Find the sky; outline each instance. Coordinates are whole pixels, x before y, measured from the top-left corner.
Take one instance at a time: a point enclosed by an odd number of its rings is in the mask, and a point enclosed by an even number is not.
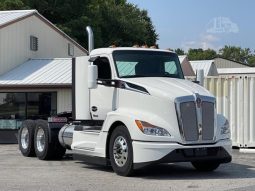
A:
[[[255,0],[129,0],[127,1],[138,6],[139,8],[147,10],[149,15],[151,18],[159,37],[158,43],[160,48],[170,48],[172,49],[181,48],[186,51],[190,48],[200,48],[207,49],[209,48],[218,50],[226,45],[240,46],[243,48],[255,49]]]

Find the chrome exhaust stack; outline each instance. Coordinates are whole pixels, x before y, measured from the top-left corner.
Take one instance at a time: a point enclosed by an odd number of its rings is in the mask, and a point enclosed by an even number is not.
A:
[[[88,47],[89,55],[91,52],[94,48],[94,37],[92,29],[90,26],[87,26],[86,29],[88,36]]]

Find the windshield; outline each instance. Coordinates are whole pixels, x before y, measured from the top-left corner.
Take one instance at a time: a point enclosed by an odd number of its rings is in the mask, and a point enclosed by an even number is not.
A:
[[[119,50],[113,52],[113,56],[115,63],[118,75],[118,77],[122,78],[149,77],[162,77],[179,78],[184,79],[178,56],[174,53],[169,52],[149,51]]]

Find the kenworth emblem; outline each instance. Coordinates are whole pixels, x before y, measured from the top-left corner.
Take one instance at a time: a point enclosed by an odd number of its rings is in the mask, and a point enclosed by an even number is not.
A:
[[[201,98],[198,97],[196,100],[197,107],[200,108],[201,108],[202,102]]]

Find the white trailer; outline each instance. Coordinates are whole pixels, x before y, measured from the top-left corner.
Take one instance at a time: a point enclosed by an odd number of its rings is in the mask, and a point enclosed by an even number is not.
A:
[[[65,153],[65,149],[71,149],[75,159],[82,160],[88,163],[110,165],[117,174],[125,176],[131,175],[134,170],[151,164],[177,162],[191,162],[196,169],[204,171],[213,171],[222,163],[231,162],[231,144],[228,120],[224,116],[216,114],[216,104],[215,97],[202,86],[184,79],[178,56],[171,51],[145,48],[103,48],[93,50],[93,33],[88,26],[90,54],[84,57],[73,58],[72,75],[72,83],[73,89],[72,102],[73,108],[71,113],[63,113],[45,120],[25,120],[20,130],[19,137],[20,150],[24,156],[36,156],[40,159],[45,160],[55,158],[61,158]]]

